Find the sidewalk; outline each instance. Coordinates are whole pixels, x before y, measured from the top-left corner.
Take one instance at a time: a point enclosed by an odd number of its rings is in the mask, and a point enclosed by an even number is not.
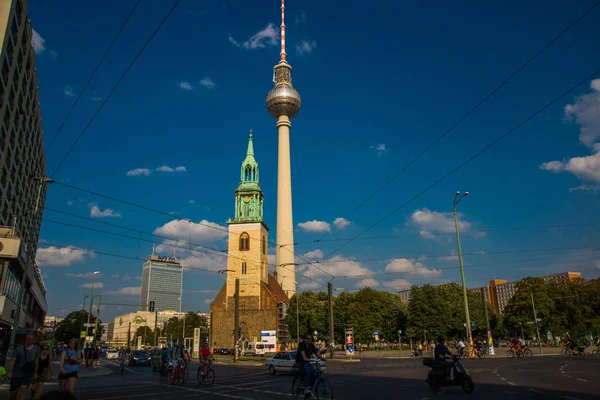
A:
[[[404,358],[408,359],[415,358],[411,355],[411,351],[407,350],[400,351],[396,350],[370,350],[368,351],[363,351],[361,356],[357,351],[354,355],[354,359],[367,358]],[[541,356],[554,356],[561,355],[562,348],[558,347],[543,347]],[[504,347],[495,348],[495,355],[493,356],[489,355],[488,357],[499,358],[507,358],[507,352],[508,348]],[[534,356],[540,356],[539,347],[530,347]],[[346,357],[344,352],[336,351],[335,356],[337,358],[342,358]],[[431,357],[431,352],[423,352],[423,357]],[[422,357],[415,357],[418,358]]]

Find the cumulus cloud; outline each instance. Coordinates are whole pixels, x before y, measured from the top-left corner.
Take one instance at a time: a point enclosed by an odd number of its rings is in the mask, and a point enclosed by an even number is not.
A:
[[[319,262],[312,267],[313,278],[326,277],[330,278],[329,274],[336,277],[342,277],[346,276],[351,277],[361,276],[368,277],[374,273],[367,268],[363,267],[359,262],[355,261],[350,257],[345,257],[338,254],[327,261]]]
[[[340,217],[337,217],[333,222],[334,227],[338,229],[343,229],[351,225],[351,222],[344,218]]]
[[[189,239],[193,243],[212,241],[224,239],[228,235],[227,228],[216,223],[204,220],[198,223],[184,220],[173,220],[155,229],[153,233],[159,235],[166,236],[175,240],[187,242]]]
[[[365,278],[356,283],[356,287],[359,288],[368,287],[375,288],[379,286],[379,282],[376,280],[372,278]]]
[[[204,300],[204,304],[211,304],[214,300],[214,298],[210,298],[212,299],[208,299]]]
[[[212,89],[216,87],[218,85],[209,77],[204,77],[200,82],[200,84],[208,89]]]
[[[378,144],[370,146],[370,149],[373,149],[376,153],[378,158],[382,157],[388,150],[385,144]]]
[[[94,258],[94,252],[85,249],[81,249],[73,247],[72,246],[60,248],[53,246],[42,248],[38,248],[36,255],[36,261],[39,266],[44,267],[64,267],[69,266],[75,263],[83,262],[86,258]]]
[[[95,289],[102,289],[104,286],[104,284],[100,282],[89,282],[78,286],[81,288],[92,288],[92,284]]]
[[[73,88],[69,85],[66,85],[64,88],[63,94],[68,97],[75,97],[76,95]]]
[[[580,157],[574,157],[565,162],[559,161],[552,161],[541,164],[540,169],[556,173],[562,172],[566,171],[574,175],[581,180],[585,181],[587,180],[600,183],[600,152],[595,152],[597,153],[588,156]],[[574,190],[583,190],[581,189],[590,187],[582,185],[579,189],[575,188]]]
[[[188,90],[193,90],[193,87],[189,82],[185,81],[181,81],[183,82],[179,82],[178,85],[181,89]]]
[[[86,273],[65,273],[64,276],[68,278],[92,278],[94,275],[94,273],[93,272],[90,272]],[[104,274],[101,273],[96,275],[99,278],[104,277]]]
[[[331,230],[330,225],[329,223],[323,221],[313,220],[312,221],[302,222],[303,223],[298,223],[298,226],[304,230],[306,232],[328,232]]]
[[[398,280],[388,281],[383,283],[384,288],[385,287],[390,288],[398,290],[404,289],[408,289],[412,287],[412,283],[404,279],[396,279]]]
[[[105,294],[110,295],[131,296],[140,296],[141,294],[141,286],[139,287],[125,287],[117,290],[113,290],[105,291]]]
[[[316,250],[310,251],[308,252],[303,255],[304,258],[313,259],[318,259],[323,258],[324,254],[322,250],[318,249],[314,249]]]
[[[436,258],[440,261],[456,261],[459,259],[456,250],[451,250],[449,256],[444,256]]]
[[[46,41],[34,28],[32,31],[32,35],[31,44],[36,54],[40,54],[44,52],[46,49],[45,43]]]
[[[455,227],[453,215],[451,212],[442,212],[432,211],[426,208],[415,210],[413,213],[408,219],[406,225],[415,226],[421,236],[428,239],[435,239],[435,233],[451,233],[455,232]],[[470,222],[466,221],[463,214],[459,213],[459,228],[462,232],[470,229],[472,225]],[[477,232],[475,236],[484,236],[486,232]]]
[[[180,259],[182,265],[184,269],[189,270],[200,269],[213,271],[217,271],[222,270],[227,268],[227,258],[225,255],[221,256],[203,253],[195,252],[181,258]]]
[[[101,218],[105,217],[112,218],[120,218],[121,214],[111,209],[107,208],[103,210],[100,209],[98,205],[96,205],[90,204],[90,217],[97,218]]]
[[[149,176],[151,175],[151,171],[149,169],[145,168],[137,168],[132,170],[131,170],[126,173],[126,176],[130,177],[135,176]]]
[[[385,268],[385,272],[401,273],[405,273],[409,275],[424,277],[437,277],[441,275],[443,271],[434,269],[429,269],[423,264],[419,262],[415,262],[411,260],[404,258],[399,258],[391,261]]]
[[[269,23],[265,28],[255,34],[244,42],[240,44],[240,42],[235,39],[230,35],[228,36],[229,42],[238,47],[242,47],[246,49],[253,49],[264,48],[268,46],[273,46],[278,44],[279,36],[279,31],[274,23]]]
[[[176,172],[187,172],[187,170],[185,166],[178,166],[174,168],[169,166],[164,165],[157,168],[156,167],[156,171],[171,173]]]
[[[317,46],[317,42],[315,41],[310,41],[302,40],[299,45],[295,46],[296,51],[299,55],[303,55],[312,53]]]

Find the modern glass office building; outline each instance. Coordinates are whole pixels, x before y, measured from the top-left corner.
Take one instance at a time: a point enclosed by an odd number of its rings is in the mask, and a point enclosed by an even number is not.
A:
[[[154,301],[156,311],[165,311],[170,310],[177,311],[181,311],[182,285],[183,269],[178,259],[170,257],[163,257],[152,255],[146,258],[146,261],[143,266],[141,300],[141,311],[147,311],[146,305]]]

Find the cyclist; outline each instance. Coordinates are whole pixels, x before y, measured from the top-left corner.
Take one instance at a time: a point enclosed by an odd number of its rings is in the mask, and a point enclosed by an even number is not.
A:
[[[123,350],[124,351],[121,351],[119,355],[120,363],[120,370],[121,374],[123,374],[125,369],[128,358],[128,354]]]
[[[312,382],[315,377],[315,372],[313,367],[310,362],[311,355],[314,355],[318,358],[323,358],[322,353],[313,345],[313,335],[307,334],[299,345],[297,351],[295,361],[299,368],[302,368],[304,373],[305,398],[309,398],[311,394]]]
[[[167,368],[167,367],[169,360],[169,356],[166,347],[162,347],[160,355],[160,372],[161,378],[165,375]]]
[[[465,343],[460,339],[457,345],[456,350],[457,350],[460,357],[462,357],[464,354],[466,347]]]
[[[199,360],[201,364],[201,368],[203,368],[203,374],[206,375],[208,370],[208,368],[211,363],[211,350],[210,350],[207,342],[205,342],[200,350],[199,355]]]

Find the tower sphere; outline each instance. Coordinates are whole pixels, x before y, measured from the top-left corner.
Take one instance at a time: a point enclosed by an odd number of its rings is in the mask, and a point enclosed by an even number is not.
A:
[[[302,103],[299,93],[290,85],[277,85],[271,89],[266,98],[266,105],[269,112],[274,118],[278,118],[282,115],[286,115],[290,118],[294,118],[300,110]]]

